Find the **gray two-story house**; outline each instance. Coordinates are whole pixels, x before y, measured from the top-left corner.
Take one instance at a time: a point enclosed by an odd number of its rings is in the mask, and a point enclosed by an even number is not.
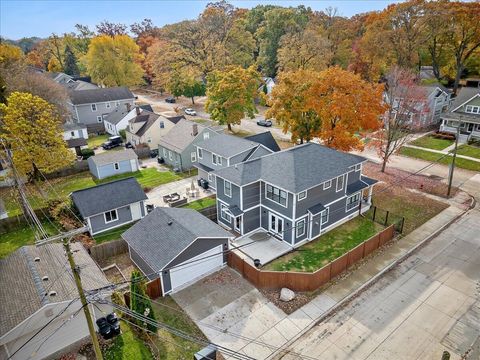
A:
[[[372,189],[376,181],[362,175],[362,164],[367,160],[359,156],[341,152],[313,143],[308,143],[296,147],[266,155],[256,159],[222,168],[213,172],[216,177],[216,183],[218,223],[242,235],[261,229],[265,230],[281,240],[292,246],[314,239],[323,233],[368,210],[371,204]]]
[[[218,134],[217,136],[200,141],[196,145],[196,161],[193,165],[198,168],[198,178],[208,180],[209,187],[215,190],[216,188],[215,170],[221,169],[269,154],[273,152],[271,149],[258,142],[235,136],[224,134]]]
[[[69,91],[69,96],[70,100],[67,103],[73,123],[82,123],[87,126],[88,132],[92,133],[105,131],[103,121],[112,111],[118,107],[126,108],[127,104],[133,109],[135,97],[127,87],[115,87],[111,88],[100,88],[84,90],[75,90]]]

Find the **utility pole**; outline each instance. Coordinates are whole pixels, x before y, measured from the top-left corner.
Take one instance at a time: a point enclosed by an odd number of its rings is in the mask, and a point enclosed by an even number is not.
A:
[[[455,145],[453,155],[452,162],[449,168],[449,176],[448,185],[447,198],[449,198],[451,193],[451,189],[453,180],[453,176],[457,152],[459,136],[460,136],[460,127],[461,123],[459,120],[458,124],[455,142]]]
[[[93,346],[97,360],[103,360],[103,357],[101,351],[93,322],[85,295],[83,289],[79,272],[80,270],[76,265],[73,258],[70,247],[70,243],[68,238],[64,239],[64,244],[70,266],[72,270],[77,289],[79,294],[85,316],[90,334],[92,340]]]

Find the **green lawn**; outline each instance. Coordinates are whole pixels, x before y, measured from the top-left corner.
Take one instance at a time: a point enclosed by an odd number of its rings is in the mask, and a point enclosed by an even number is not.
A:
[[[442,150],[453,144],[454,142],[455,141],[451,140],[436,138],[431,135],[426,135],[424,136],[419,138],[411,142],[410,144],[413,145],[421,147],[428,148],[436,150]]]
[[[400,154],[406,156],[420,159],[428,161],[437,161],[442,155],[440,154],[418,149],[404,147],[400,150]],[[456,165],[457,167],[473,171],[480,171],[480,162],[477,162],[470,160],[458,158],[456,160]],[[437,162],[444,165],[450,165],[451,161],[451,156],[446,156]]]
[[[110,230],[96,235],[94,237],[96,244],[98,244],[114,240],[118,240],[122,237],[120,235],[134,225],[134,223],[131,223],[126,225],[116,228]]]
[[[186,205],[182,206],[184,208],[188,208],[192,209],[197,210],[197,211],[208,207],[213,206],[216,204],[216,197],[214,196],[212,197],[208,197],[204,198],[194,201],[191,202]]]
[[[99,184],[121,179],[134,176],[143,188],[153,188],[163,184],[175,181],[180,180],[184,177],[182,173],[175,173],[171,171],[159,171],[155,168],[147,168],[133,173],[129,173],[121,174],[113,176],[100,180],[95,180],[95,184]]]
[[[191,335],[200,338],[205,339],[205,337],[195,324],[183,311],[170,296],[165,296],[167,297],[155,299],[157,303],[151,302],[157,321],[162,322]],[[159,350],[159,358],[163,360],[193,359],[193,355],[201,349],[201,345],[183,339],[171,334],[161,328],[158,332],[160,337],[154,338],[155,344]],[[159,305],[158,303],[166,305],[166,306]]]
[[[5,257],[19,248],[25,245],[32,245],[35,239],[34,234],[31,228],[25,225],[6,233],[0,233],[0,259]],[[45,229],[49,235],[53,235],[57,233],[57,231],[51,223],[47,221],[43,221],[43,225]]]
[[[103,354],[105,360],[149,360],[154,359],[149,349],[133,330],[134,326],[124,321],[121,321],[121,328],[122,332],[120,336],[115,337],[111,346]]]
[[[287,271],[314,272],[376,234],[384,228],[382,226],[362,217],[358,216],[344,224],[339,226],[293,252],[277,259],[266,266],[266,270]]]
[[[459,146],[457,150],[457,154],[471,157],[475,158],[480,159],[480,147],[470,145],[464,144],[466,145]]]
[[[88,147],[92,149],[96,147],[99,147],[102,143],[106,142],[111,135],[107,134],[103,134],[105,135],[98,135],[96,136],[92,135],[91,134],[87,140]]]

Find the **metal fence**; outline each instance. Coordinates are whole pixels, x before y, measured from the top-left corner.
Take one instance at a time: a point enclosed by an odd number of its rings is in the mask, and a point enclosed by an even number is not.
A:
[[[405,218],[397,214],[393,213],[388,210],[382,209],[376,206],[372,206],[365,214],[365,217],[384,226],[394,225],[395,231],[402,233],[404,228]]]

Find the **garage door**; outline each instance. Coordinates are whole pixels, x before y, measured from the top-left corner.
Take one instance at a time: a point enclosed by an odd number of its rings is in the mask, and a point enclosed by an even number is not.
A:
[[[172,290],[172,292],[178,291],[180,287],[199,279],[209,272],[222,266],[223,264],[223,246],[220,245],[207,251],[190,259],[170,270],[170,275]]]

